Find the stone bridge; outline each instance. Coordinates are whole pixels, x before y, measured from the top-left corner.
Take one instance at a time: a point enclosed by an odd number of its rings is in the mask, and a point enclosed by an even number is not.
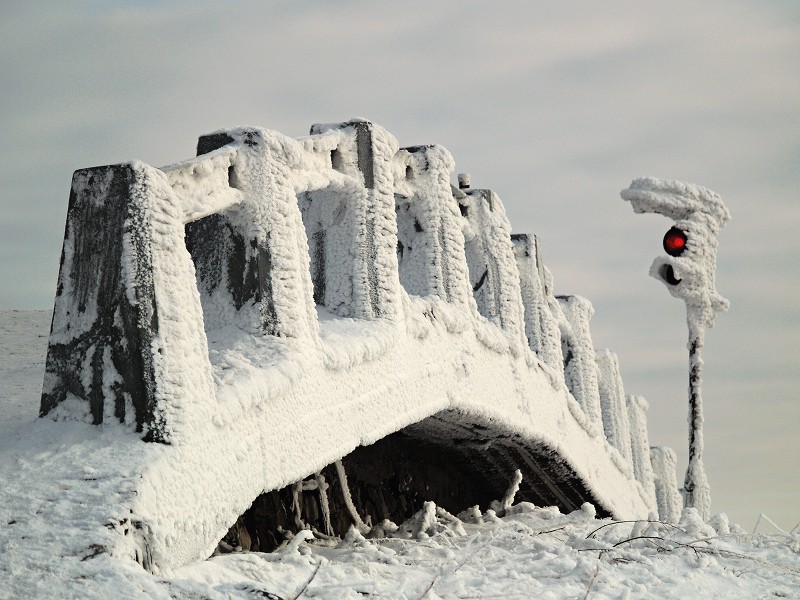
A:
[[[452,187],[453,158],[437,145],[401,148],[393,135],[369,121],[355,121],[313,125],[310,136],[295,139],[257,127],[220,131],[199,138],[197,157],[159,169],[137,162],[79,170],[74,173],[41,402],[41,416],[57,420],[83,420],[120,430],[120,450],[111,448],[126,482],[107,525],[123,540],[112,554],[127,554],[154,572],[208,557],[226,533],[255,549],[274,547],[277,528],[310,527],[327,534],[409,516],[428,498],[454,512],[501,497],[519,468],[523,479],[516,499],[573,510],[589,500],[601,514],[638,519],[674,510],[674,458],[660,451],[654,480],[642,397],[625,395],[615,354],[594,349],[590,333],[591,304],[579,296],[555,296],[536,236],[512,233],[501,201],[491,190]]]

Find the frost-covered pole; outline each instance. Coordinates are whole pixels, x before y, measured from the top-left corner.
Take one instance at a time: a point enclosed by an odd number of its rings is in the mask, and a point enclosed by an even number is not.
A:
[[[701,390],[702,380],[702,350],[706,328],[712,328],[716,312],[728,310],[729,302],[715,291],[715,275],[718,231],[730,220],[730,213],[717,193],[702,187],[677,181],[652,178],[641,178],[633,181],[629,188],[621,192],[622,199],[630,201],[636,213],[657,213],[673,219],[675,223],[664,236],[663,245],[668,255],[655,258],[649,274],[664,283],[672,295],[686,301],[689,336],[689,461],[683,490],[684,507],[695,507],[706,520],[710,515],[710,491],[703,464],[703,416]]]
[[[689,329],[689,413],[688,417],[689,425],[689,456],[683,491],[684,507],[697,507],[704,519],[708,519],[710,515],[710,490],[703,463],[704,440],[703,435],[703,415],[701,389],[702,379],[702,349],[704,341],[705,327],[695,322],[690,312],[686,312]]]

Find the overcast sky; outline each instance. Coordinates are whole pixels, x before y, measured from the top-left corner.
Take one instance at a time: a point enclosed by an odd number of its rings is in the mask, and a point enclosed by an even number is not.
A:
[[[588,296],[597,311],[592,323],[595,345],[617,351],[627,391],[648,397],[651,444],[672,446],[680,454],[679,481],[685,468],[687,360],[684,306],[646,273],[670,222],[656,215],[635,215],[618,194],[634,177],[649,175],[690,181],[718,191],[734,216],[720,237],[717,289],[732,305],[706,337],[706,465],[712,490],[712,507],[750,529],[761,511],[788,529],[800,521],[800,240],[800,5],[796,1],[674,0],[667,2],[472,2],[466,1],[332,2],[30,2],[0,1],[0,308],[52,309],[71,175],[75,169],[136,159],[158,166],[193,156],[198,135],[223,127],[258,125],[296,137],[307,135],[310,124],[366,117],[386,127],[404,145],[439,143],[453,152],[459,172],[471,172],[474,186],[493,188],[503,200],[515,232],[538,233],[558,292]]]

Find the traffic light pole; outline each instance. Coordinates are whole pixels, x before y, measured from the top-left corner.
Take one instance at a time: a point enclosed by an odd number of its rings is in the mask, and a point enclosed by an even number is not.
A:
[[[702,350],[704,343],[705,327],[692,318],[691,311],[686,311],[690,314],[688,320],[689,330],[689,412],[688,416],[689,428],[689,459],[683,488],[684,508],[697,508],[704,513],[710,505],[710,489],[703,462],[704,445],[703,430],[704,421],[701,392],[703,359]]]
[[[715,313],[726,311],[730,303],[716,292],[715,282],[717,234],[730,218],[730,214],[719,196],[706,188],[674,180],[663,180],[649,177],[636,179],[621,194],[623,199],[630,202],[636,213],[655,213],[671,218],[676,223],[665,234],[662,244],[667,256],[656,257],[650,269],[650,275],[664,283],[673,296],[682,299],[686,303],[689,334],[689,459],[683,491],[684,507],[696,509],[706,521],[710,515],[710,490],[703,463],[703,412],[701,391],[703,362],[702,353],[706,328],[713,326]]]

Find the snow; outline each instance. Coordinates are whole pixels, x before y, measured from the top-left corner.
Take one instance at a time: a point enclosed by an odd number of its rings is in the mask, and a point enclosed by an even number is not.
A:
[[[557,299],[564,317],[562,328],[562,352],[564,356],[564,368],[566,384],[572,394],[581,406],[589,421],[595,429],[602,430],[602,421],[597,367],[594,347],[592,342],[589,322],[595,311],[588,299],[577,296],[558,296]]]
[[[653,505],[655,501],[655,491],[653,483],[653,473],[650,458],[650,451],[649,436],[647,428],[646,412],[649,405],[644,397],[629,394],[625,396],[631,439],[631,454],[634,476],[640,485],[645,496]]]
[[[163,167],[161,170],[165,172],[170,186],[181,199],[184,222],[190,222],[226,209],[242,202],[242,193],[230,184],[229,178],[230,170],[235,164],[237,150],[236,146],[224,146],[219,149],[188,160]]]
[[[0,350],[2,373],[0,382],[0,440],[8,440],[21,424],[32,421],[39,415],[39,398],[41,394],[43,367],[47,349],[49,325],[53,315],[48,311],[15,311],[4,311],[0,320]]]
[[[605,434],[610,443],[620,452],[627,463],[631,462],[631,435],[628,416],[625,406],[623,382],[620,373],[619,361],[616,354],[606,349],[596,351],[596,361],[598,372],[598,385],[603,423]]]
[[[385,527],[379,538],[367,538],[354,528],[342,541],[314,540],[311,532],[303,531],[274,554],[239,552],[215,556],[157,575],[150,574],[137,563],[103,551],[114,534],[102,519],[133,487],[123,481],[133,475],[116,469],[120,457],[148,446],[116,424],[97,426],[38,419],[15,426],[14,435],[0,440],[0,477],[5,482],[4,501],[0,506],[0,597],[51,598],[240,598],[271,597],[362,598],[584,598],[794,598],[800,596],[800,533],[746,534],[721,513],[706,525],[694,509],[687,509],[678,523],[597,520],[590,504],[568,515],[555,509],[520,503],[506,507],[503,517],[491,509],[470,509],[455,517],[429,502],[407,523]],[[128,532],[125,538],[137,536],[136,518],[119,512],[116,526]],[[29,332],[3,336],[15,342],[33,339]],[[0,381],[9,381],[5,365]]]
[[[530,348],[544,364],[550,367],[555,375],[554,385],[565,382],[563,368],[564,363],[561,345],[561,333],[558,322],[553,313],[554,308],[563,321],[563,315],[552,294],[552,290],[546,289],[546,275],[541,256],[539,239],[535,236],[516,234],[512,238],[520,279],[520,288],[525,314],[525,332]]]
[[[116,515],[118,526],[129,532],[123,539],[137,535],[136,519],[119,511],[119,502],[132,492],[132,473],[118,470],[123,456],[160,445],[146,444],[112,422],[101,426],[36,419],[38,391],[44,364],[44,335],[49,324],[49,312],[0,312],[0,341],[5,352],[0,368],[0,410],[5,428],[0,441],[0,478],[4,483],[0,517],[0,597],[51,598],[233,598],[276,597],[357,598],[587,598],[800,598],[800,531],[748,535],[721,513],[705,524],[695,511],[687,511],[675,526],[645,521],[625,522],[594,518],[591,505],[569,514],[524,503],[512,505],[501,518],[491,509],[467,510],[455,519],[430,503],[409,525],[385,526],[383,537],[368,539],[354,529],[341,542],[313,541],[310,532],[301,533],[276,554],[243,552],[214,556],[155,577],[135,562],[102,551],[118,534],[106,527],[105,515]]]

